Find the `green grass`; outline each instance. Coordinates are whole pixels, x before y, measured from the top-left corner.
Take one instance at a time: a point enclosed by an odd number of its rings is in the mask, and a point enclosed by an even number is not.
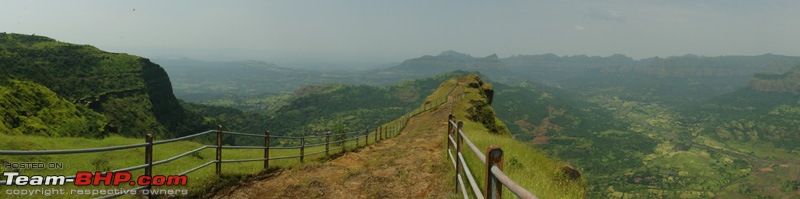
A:
[[[57,162],[64,163],[66,169],[52,170],[20,170],[21,175],[74,175],[78,171],[105,171],[137,166],[144,163],[144,147],[107,152],[59,155],[0,156],[0,161],[9,162]],[[73,149],[105,147],[143,143],[144,139],[136,139],[113,136],[102,139],[72,138],[61,138],[0,134],[0,148],[7,150],[40,150]],[[208,162],[215,160],[215,148],[209,148],[196,153],[165,164],[154,166],[153,171],[154,175],[175,175]],[[215,183],[226,181],[215,174],[215,165],[211,164],[188,175],[188,187],[170,187],[169,189],[188,189],[190,194],[204,193]],[[154,146],[154,161],[166,159],[203,146],[199,142],[187,141],[170,143]],[[235,179],[258,173],[263,171],[263,161],[242,163],[222,163],[222,170],[223,178],[230,177]],[[222,149],[223,160],[263,158],[263,149]],[[298,158],[270,160],[270,168],[290,168],[303,165]],[[270,157],[292,156],[300,154],[299,149],[271,149]],[[306,164],[326,160],[325,152],[305,157]],[[306,154],[324,151],[324,145],[304,149]],[[135,187],[124,185],[119,187],[80,187],[80,189],[106,189],[121,188],[126,189]],[[338,146],[331,145],[330,155],[341,153],[342,149],[332,149]],[[143,175],[143,169],[130,172],[135,176]],[[60,187],[67,190],[79,188],[71,185]],[[375,143],[373,130],[370,135],[369,143]],[[359,138],[359,148],[364,146],[364,138]],[[345,151],[353,151],[356,146],[348,146]],[[0,186],[0,191],[4,192],[10,187]],[[41,187],[26,187],[26,189],[38,189]],[[83,196],[65,196],[78,199]],[[347,145],[355,144],[355,141],[348,141]],[[205,136],[214,136],[211,134]]]
[[[568,164],[548,156],[541,150],[519,141],[510,136],[501,134],[491,134],[481,123],[465,120],[468,114],[466,110],[470,106],[469,100],[479,100],[483,98],[477,89],[465,87],[466,91],[466,97],[456,102],[453,114],[457,120],[464,122],[463,132],[485,155],[487,148],[491,145],[500,146],[504,153],[504,173],[517,183],[528,190],[539,198],[582,198],[586,196],[585,188],[586,182],[582,178],[571,182],[562,172],[561,168]],[[469,148],[465,147],[461,150],[479,186],[483,189],[485,167]],[[515,195],[504,187],[503,195],[507,197]],[[468,188],[470,184],[465,184]]]

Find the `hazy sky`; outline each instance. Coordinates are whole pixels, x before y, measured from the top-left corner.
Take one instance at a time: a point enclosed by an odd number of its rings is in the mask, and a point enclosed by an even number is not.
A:
[[[129,53],[149,57],[189,57],[204,60],[225,60],[254,59],[286,64],[299,63],[336,63],[375,64],[396,62],[428,54],[434,55],[450,49],[480,57],[495,53],[502,57],[520,54],[596,55],[606,56],[618,53],[638,58],[692,54],[711,56],[724,55],[757,55],[766,53],[800,55],[800,1],[721,0],[717,1],[688,0],[672,1],[366,1],[104,1],[4,1],[0,7],[0,31],[44,35],[66,42],[93,45],[108,51]]]

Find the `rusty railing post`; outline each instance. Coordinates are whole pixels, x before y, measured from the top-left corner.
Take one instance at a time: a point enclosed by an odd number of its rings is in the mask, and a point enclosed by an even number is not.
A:
[[[300,162],[303,163],[304,161],[304,156],[305,140],[305,134],[302,134],[300,139],[301,143],[299,144],[301,144],[300,151]]]
[[[458,193],[460,189],[458,182],[459,179],[463,169],[461,165],[461,161],[459,157],[461,154],[462,149],[461,151],[462,146],[461,141],[462,138],[460,133],[458,132],[462,129],[463,125],[463,121],[459,121],[457,124],[457,128],[455,133],[456,135],[456,150],[455,157],[454,157],[456,161],[456,177],[455,175],[456,181],[456,190],[455,188],[456,193]]]
[[[269,157],[270,139],[270,134],[268,130],[266,131],[265,132],[265,137],[264,142],[265,146],[264,153],[264,168],[265,170],[268,169],[269,163]]]
[[[216,153],[216,174],[219,176],[221,174],[222,154],[222,133],[223,127],[222,125],[218,125],[218,129],[216,138],[217,142]]]
[[[148,133],[145,138],[148,145],[146,145],[145,150],[145,163],[147,166],[145,169],[145,173],[144,175],[148,176],[152,176],[152,170],[153,164],[152,166],[153,160],[153,135]],[[148,185],[147,190],[148,188],[148,197],[149,199],[152,195],[152,185]]]
[[[325,134],[325,143],[326,141],[325,150],[326,156],[330,155],[329,154],[329,146],[330,142],[329,144],[330,131],[326,131]]]
[[[488,147],[486,157],[485,184],[484,197],[488,199],[489,198],[494,198],[498,199],[502,198],[502,184],[491,171],[492,166],[497,166],[502,172],[503,168],[503,153],[502,149],[498,146],[493,145]]]

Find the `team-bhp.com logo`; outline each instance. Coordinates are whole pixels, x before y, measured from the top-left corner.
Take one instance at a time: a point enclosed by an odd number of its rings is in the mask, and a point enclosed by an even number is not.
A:
[[[150,185],[154,186],[175,185],[186,185],[188,180],[185,175],[175,176],[167,176],[161,175],[151,176],[143,175],[134,179],[130,172],[89,172],[81,171],[76,173],[75,178],[68,178],[65,176],[43,176],[39,175],[25,176],[21,175],[17,172],[3,172],[6,181],[4,185],[14,185],[21,186],[30,185],[34,186],[51,185],[64,185],[67,183],[72,183],[76,186],[86,186],[91,185],[93,186],[108,185],[118,186],[122,184],[127,184],[133,186],[137,185],[142,186],[146,186]]]

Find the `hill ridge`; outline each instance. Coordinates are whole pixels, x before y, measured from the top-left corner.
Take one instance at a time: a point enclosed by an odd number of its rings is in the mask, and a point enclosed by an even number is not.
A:
[[[398,136],[363,148],[353,153],[347,153],[328,162],[324,162],[266,174],[254,181],[242,182],[236,186],[227,188],[213,194],[213,198],[303,198],[314,197],[337,198],[443,198],[459,196],[451,190],[455,185],[452,174],[454,170],[450,164],[444,151],[446,143],[447,116],[452,113],[461,119],[466,119],[472,101],[488,101],[486,92],[475,90],[470,85],[478,84],[481,80],[474,74],[447,80],[424,101],[431,102],[444,97],[448,102],[410,118],[408,123]],[[507,147],[510,162],[506,170],[513,179],[540,197],[556,197],[579,198],[585,197],[585,181],[581,179],[565,179],[562,169],[566,166],[563,162],[549,158],[542,151],[531,149],[529,145],[515,141],[504,128],[497,128],[506,133],[480,133],[489,131],[486,124],[479,121],[465,120],[466,132],[479,147],[487,147],[489,142]],[[475,179],[481,179],[480,166],[473,164],[475,159],[469,155],[465,158],[473,169]],[[504,126],[495,116],[487,102],[485,108],[497,122],[490,125]],[[458,100],[453,96],[466,93],[466,98]],[[528,161],[538,161],[538,165],[522,165]]]

